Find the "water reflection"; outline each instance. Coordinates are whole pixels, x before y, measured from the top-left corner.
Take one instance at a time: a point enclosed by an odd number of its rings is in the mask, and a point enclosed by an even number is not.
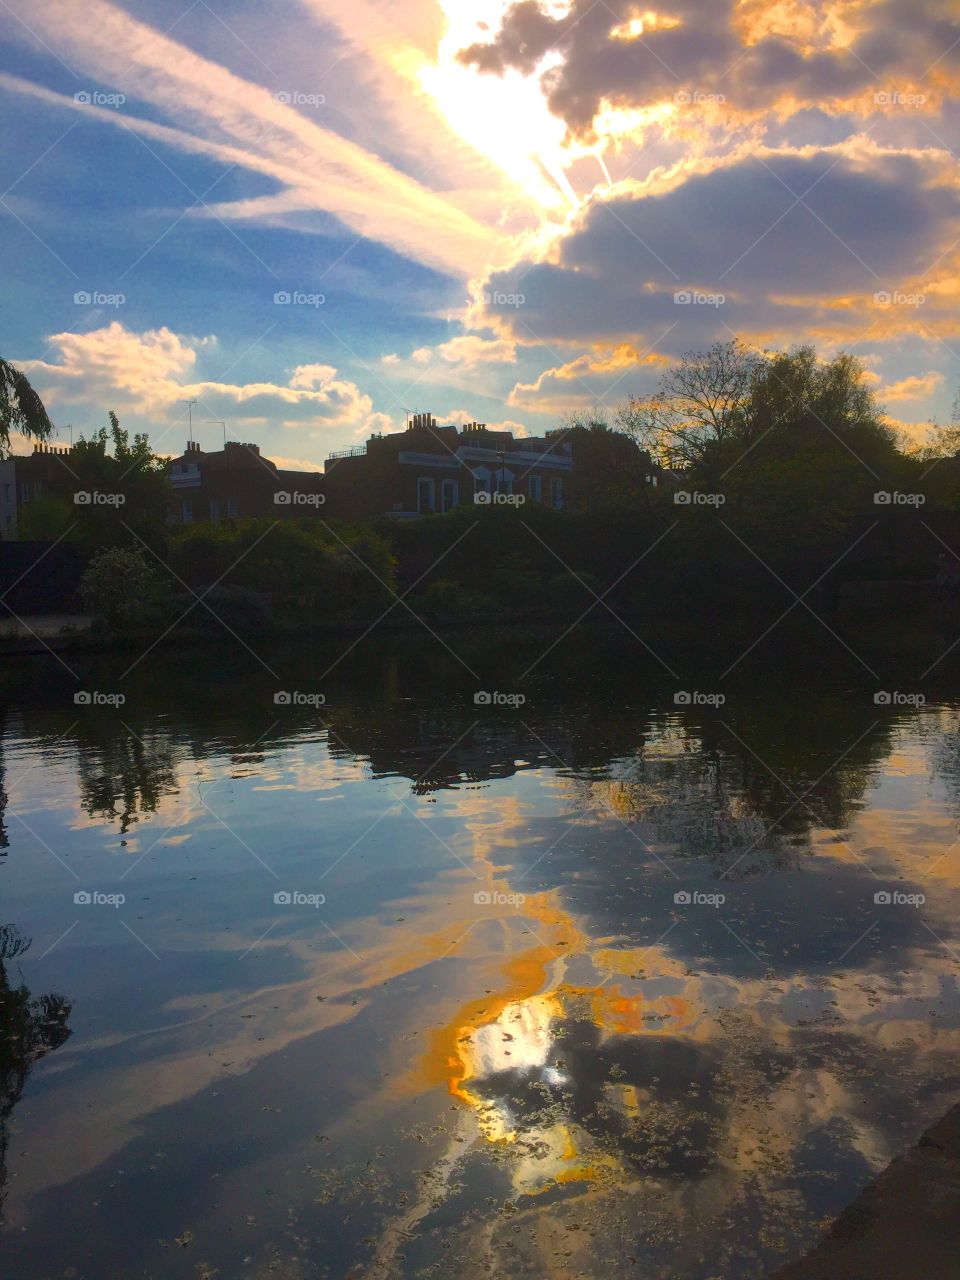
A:
[[[677,707],[655,682],[544,685],[519,714],[480,710],[446,671],[409,669],[396,656],[341,676],[318,711],[275,708],[271,678],[251,668],[243,681],[178,672],[132,688],[122,719],[74,715],[65,699],[28,702],[6,746],[32,770],[10,799],[39,842],[15,824],[7,875],[44,942],[75,926],[30,978],[82,994],[83,1023],[58,1065],[33,1077],[43,1103],[28,1120],[30,1157],[17,1184],[10,1273],[126,1275],[135,1267],[183,1278],[197,1273],[389,1276],[424,1272],[605,1275],[638,1262],[647,1273],[760,1278],[814,1240],[819,1224],[960,1095],[956,837],[960,789],[960,722],[953,702],[879,717],[869,692],[757,687],[733,693],[721,714]],[[72,867],[83,885],[124,889],[126,907],[99,915],[72,911]],[[275,906],[276,889],[323,890],[318,910]],[[922,906],[880,908],[879,890],[926,895]],[[109,1230],[90,1218],[93,1201],[110,1204]]]
[[[8,1172],[7,1168],[10,1117],[23,1092],[29,1074],[34,1063],[66,1042],[71,1033],[67,1024],[72,1007],[64,997],[54,994],[33,997],[22,980],[18,985],[11,981],[10,964],[27,951],[32,943],[11,924],[0,926],[0,1222],[2,1222]]]

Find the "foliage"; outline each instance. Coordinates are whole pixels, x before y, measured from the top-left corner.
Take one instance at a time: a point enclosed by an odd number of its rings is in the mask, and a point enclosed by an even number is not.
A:
[[[48,493],[22,506],[17,519],[18,538],[27,541],[44,541],[55,542],[64,539],[73,541],[79,538],[76,506],[60,494]]]
[[[387,542],[374,531],[361,527],[333,532],[325,522],[307,518],[280,522],[258,519],[191,525],[175,533],[171,539],[170,562],[175,574],[195,590],[221,584],[244,587],[260,593],[273,607],[275,613],[292,617],[310,616],[315,619],[365,617],[390,605],[395,578],[395,565]]]
[[[41,399],[24,374],[0,356],[0,458],[7,456],[9,450],[11,432],[18,432],[43,440],[51,435],[52,425]]]
[[[116,629],[135,621],[144,598],[155,581],[155,575],[140,549],[133,547],[110,547],[102,550],[92,558],[84,572],[80,584],[80,595],[86,608]]]
[[[705,353],[688,353],[662,375],[657,391],[648,398],[633,397],[618,413],[619,426],[658,462],[669,467],[690,467],[702,462],[710,452],[736,438],[747,445],[753,430],[747,406],[763,360],[738,341],[716,344]]]
[[[237,585],[217,585],[202,594],[202,602],[191,611],[191,621],[199,625],[201,630],[214,634],[221,633],[227,628],[239,635],[256,635],[265,632],[269,627],[271,619],[270,605],[261,593],[248,587]],[[194,602],[193,596],[184,598],[185,608]]]
[[[589,415],[573,414],[564,429],[565,436],[572,444],[573,468],[567,486],[566,508],[573,512],[591,510],[609,506],[644,506],[648,503],[651,491],[648,478],[652,470],[652,458],[630,433],[612,427],[600,413]]]
[[[161,549],[164,541],[168,486],[165,461],[152,451],[147,434],[139,432],[132,437],[120,424],[112,410],[109,414],[110,427],[100,429],[88,439],[83,437],[72,447],[67,461],[76,486],[76,495],[90,495],[91,501],[75,500],[74,508],[78,537],[91,548],[135,542],[141,539],[154,549]]]

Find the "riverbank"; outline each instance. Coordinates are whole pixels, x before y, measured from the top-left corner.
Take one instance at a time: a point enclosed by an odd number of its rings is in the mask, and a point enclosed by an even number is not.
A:
[[[818,1246],[804,1258],[779,1270],[771,1280],[892,1280],[955,1280],[960,1271],[960,1105],[923,1134],[919,1142],[905,1154],[895,1160],[841,1213]]]
[[[805,669],[805,645],[843,660],[853,680],[889,678],[897,670],[915,681],[921,672],[944,678],[960,660],[960,603],[932,582],[880,580],[841,587],[834,608],[821,602],[808,608],[788,598],[737,599],[725,607],[688,598],[653,599],[645,609],[609,610],[589,598],[576,609],[499,611],[463,616],[396,604],[368,617],[344,618],[288,614],[247,618],[241,611],[208,607],[184,597],[181,609],[163,624],[111,630],[91,616],[47,614],[5,619],[0,625],[0,659],[71,653],[122,658],[125,654],[169,650],[221,651],[227,646],[250,652],[278,644],[354,647],[362,639],[421,637],[439,653],[451,646],[465,657],[494,643],[541,644],[564,655],[576,633],[613,638],[631,650],[645,649],[654,666],[659,665],[654,654],[700,655],[696,666],[741,672],[767,657],[776,665],[793,662]]]

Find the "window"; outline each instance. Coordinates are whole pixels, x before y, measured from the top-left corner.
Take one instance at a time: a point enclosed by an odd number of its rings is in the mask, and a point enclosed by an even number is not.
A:
[[[441,511],[446,512],[451,511],[458,505],[459,493],[459,486],[456,480],[448,479],[444,479],[441,484]]]
[[[490,473],[485,467],[478,467],[474,472],[474,493],[491,493]]]
[[[221,505],[219,499],[211,499],[209,503],[209,519],[212,521],[216,521],[220,519],[221,511]]]
[[[417,482],[417,510],[421,515],[435,512],[435,483],[433,479],[428,477],[420,477]]]
[[[234,497],[228,497],[226,500],[226,514],[228,518],[232,518],[236,517],[238,513],[237,502]]]
[[[512,471],[501,466],[496,473],[497,485],[497,493],[512,494],[513,490],[514,475]]]
[[[26,481],[21,484],[21,496],[20,498],[21,504],[28,503],[30,500],[30,492],[29,485]]]
[[[550,480],[550,505],[557,510],[563,507],[563,482],[561,478],[555,477]]]
[[[531,500],[536,501],[540,501],[542,496],[541,481],[541,477],[533,475],[528,477],[528,495]]]
[[[181,518],[183,524],[188,524],[192,522],[193,518],[193,511],[192,502],[188,501],[182,501],[181,506]]]

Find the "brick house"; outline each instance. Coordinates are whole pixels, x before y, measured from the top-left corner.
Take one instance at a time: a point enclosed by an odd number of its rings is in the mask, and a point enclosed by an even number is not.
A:
[[[70,447],[38,443],[31,454],[10,457],[0,462],[0,540],[18,540],[18,521],[20,515],[28,504],[50,496],[61,496],[72,503],[78,486],[76,474],[70,467]]]
[[[328,515],[357,520],[387,515],[399,518],[446,512],[475,502],[475,495],[485,494],[492,502],[508,500],[512,494],[559,509],[565,505],[572,464],[572,445],[562,430],[544,436],[515,439],[511,432],[494,430],[475,422],[460,428],[453,425],[439,426],[429,414],[415,414],[404,432],[371,437],[365,445],[330,455],[324,464]]]
[[[278,518],[322,513],[325,499],[324,475],[320,472],[282,470],[271,460],[261,456],[259,445],[227,441],[223,450],[205,453],[196,442],[189,442],[184,454],[170,461],[168,469],[171,491],[168,519],[173,524],[262,516]]]

